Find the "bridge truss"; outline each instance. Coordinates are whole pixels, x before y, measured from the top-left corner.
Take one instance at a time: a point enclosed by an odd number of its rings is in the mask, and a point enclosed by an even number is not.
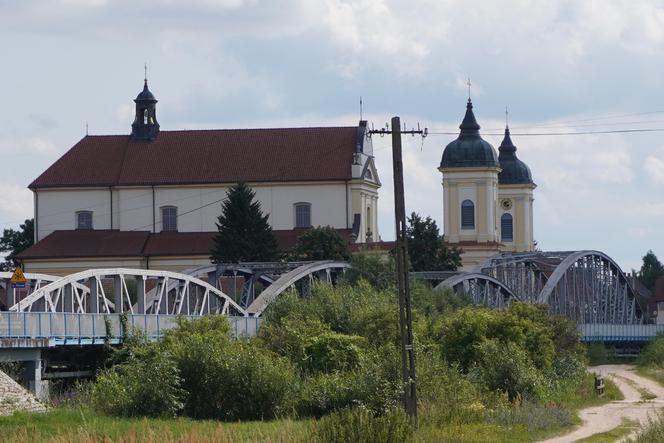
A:
[[[495,308],[503,308],[509,305],[511,302],[519,299],[510,288],[500,281],[490,276],[480,273],[459,273],[448,278],[436,286],[436,289],[452,288],[455,292],[468,295],[474,304],[480,304]]]
[[[137,269],[114,268],[110,269],[91,269],[60,278],[36,289],[32,293],[9,308],[10,311],[24,312],[117,313],[126,312],[140,314],[146,313],[172,315],[176,314],[189,315],[203,315],[213,313],[247,316],[246,311],[220,290],[206,282],[192,276],[168,271]]]
[[[516,253],[501,253],[489,258],[478,267],[477,271],[500,281],[523,301],[549,305],[552,314],[561,315],[580,323],[640,324],[644,322],[644,311],[639,303],[638,294],[620,268],[610,257],[600,251],[587,250],[579,251]]]
[[[334,283],[339,275],[349,266],[345,261],[317,261],[291,263],[252,263],[208,265],[190,269],[181,273],[166,271],[118,268],[92,269],[62,277],[27,273],[26,296],[8,299],[8,311],[25,312],[90,313],[101,314],[119,313],[194,316],[215,313],[238,316],[252,316],[259,317],[271,301],[288,290],[293,288],[308,296],[314,279]],[[0,274],[0,282],[6,286],[11,273]]]

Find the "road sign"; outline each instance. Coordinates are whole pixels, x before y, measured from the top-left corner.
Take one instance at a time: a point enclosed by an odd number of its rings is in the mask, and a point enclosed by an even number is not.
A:
[[[22,288],[23,286],[24,288],[27,281],[20,266],[17,266],[12,275],[10,279],[10,283],[15,284],[23,284]]]
[[[11,287],[15,289],[20,288],[22,288],[21,289],[26,287],[26,284],[24,283],[11,283]]]

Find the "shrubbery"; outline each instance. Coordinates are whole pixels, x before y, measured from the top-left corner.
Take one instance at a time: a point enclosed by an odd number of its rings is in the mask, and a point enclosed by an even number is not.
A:
[[[130,356],[127,361],[104,371],[98,377],[92,391],[92,400],[97,409],[113,415],[130,416],[175,416],[182,410],[186,393],[180,386],[181,381],[179,371],[175,362],[167,352],[163,352],[161,346],[146,344]]]
[[[208,316],[196,321],[183,321],[158,344],[148,344],[138,336],[130,336],[125,347],[111,355],[112,368],[101,372],[91,392],[97,408],[109,414],[131,416],[170,416],[181,414],[189,417],[234,420],[268,419],[281,416],[322,417],[316,425],[316,436],[322,441],[403,441],[413,430],[399,409],[403,394],[398,317],[392,258],[366,253],[353,257],[355,267],[335,287],[314,283],[310,297],[302,299],[294,292],[282,294],[266,311],[258,337],[248,340],[231,340],[229,326],[224,316]],[[417,361],[418,391],[422,423],[441,427],[450,423],[463,424],[487,421],[524,424],[535,429],[549,425],[539,404],[555,405],[561,397],[574,394],[585,374],[576,327],[564,319],[549,316],[545,308],[516,302],[503,311],[470,306],[469,300],[450,291],[434,291],[426,282],[412,281],[413,315]],[[554,407],[553,422],[562,424],[567,418]]]
[[[654,366],[652,365],[660,366],[664,366],[664,335],[659,335],[657,338],[651,341],[645,346],[640,355],[639,364],[643,366]]]

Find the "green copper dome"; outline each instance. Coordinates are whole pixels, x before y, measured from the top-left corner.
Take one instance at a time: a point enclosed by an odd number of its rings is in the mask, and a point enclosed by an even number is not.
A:
[[[529,167],[522,161],[517,158],[516,153],[516,147],[512,142],[510,136],[509,128],[506,127],[504,138],[499,148],[499,160],[502,171],[498,174],[499,184],[534,184]]]
[[[492,145],[483,139],[479,133],[480,126],[477,122],[473,112],[473,105],[469,98],[464,119],[459,127],[461,131],[457,139],[448,144],[444,150],[440,164],[440,168],[484,167],[499,167],[499,162],[495,150]]]

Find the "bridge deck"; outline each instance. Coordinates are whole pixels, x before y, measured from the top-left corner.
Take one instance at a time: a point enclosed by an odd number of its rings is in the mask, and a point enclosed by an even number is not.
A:
[[[38,348],[69,345],[90,345],[107,343],[118,344],[124,335],[120,314],[61,313],[41,312],[5,312],[0,312],[0,348]],[[178,316],[158,314],[127,314],[127,322],[128,328],[141,330],[149,340],[159,340],[167,330],[176,326]],[[260,326],[260,318],[228,316],[233,336],[254,336]],[[180,316],[189,319],[201,318],[198,316]]]

